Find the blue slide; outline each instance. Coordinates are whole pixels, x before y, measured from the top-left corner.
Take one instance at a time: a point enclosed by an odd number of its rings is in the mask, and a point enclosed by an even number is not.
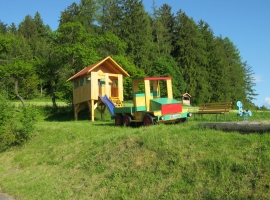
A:
[[[112,117],[113,115],[114,117],[114,110],[115,106],[111,100],[107,97],[107,95],[104,96],[100,95],[99,96],[99,97],[103,103],[107,106],[109,111]]]

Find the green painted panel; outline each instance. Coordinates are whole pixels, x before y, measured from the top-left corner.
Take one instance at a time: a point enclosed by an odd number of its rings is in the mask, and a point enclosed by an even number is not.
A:
[[[137,97],[145,97],[145,93],[143,92],[136,92],[135,95]],[[151,96],[158,96],[158,91],[153,91],[155,92],[151,92],[150,95]]]
[[[165,120],[170,120],[182,118],[182,115],[178,113],[171,115],[164,115]],[[177,117],[176,118],[176,116],[177,116]]]
[[[188,117],[188,113],[186,112],[182,112],[181,114],[182,116],[180,117],[184,118],[187,118]]]
[[[135,95],[135,97],[145,97],[145,93],[141,92],[136,92]]]
[[[136,111],[146,111],[146,106],[137,106],[136,109]]]
[[[152,94],[152,96],[159,96],[159,92],[158,91],[154,91],[150,94]]]
[[[168,98],[157,98],[150,100],[160,104],[171,104],[180,103],[180,101],[174,99]]]
[[[155,101],[154,102],[152,98],[150,101],[150,110],[153,111],[157,111],[161,110],[161,105],[163,105],[159,103]]]
[[[101,78],[101,86],[104,87],[105,85],[105,79],[103,78]]]
[[[188,117],[188,113],[184,112],[185,113],[178,113],[166,115],[163,115],[165,121],[166,120],[174,120],[175,119],[176,120],[182,118],[187,118]],[[158,116],[158,120],[159,118],[160,117],[162,116]]]
[[[134,107],[115,107],[114,109],[114,113],[133,113],[134,111]]]

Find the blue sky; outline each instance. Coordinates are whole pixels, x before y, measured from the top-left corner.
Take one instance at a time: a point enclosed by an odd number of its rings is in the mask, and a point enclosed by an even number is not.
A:
[[[202,19],[209,24],[216,36],[228,37],[233,42],[240,52],[243,61],[246,61],[252,68],[255,74],[256,84],[254,88],[258,94],[254,103],[259,106],[264,105],[270,107],[270,34],[270,1],[266,0],[180,0],[155,0],[155,4],[158,8],[165,3],[172,7],[172,12],[175,13],[181,9],[190,17],[191,17],[197,22]],[[81,0],[0,0],[0,20],[9,25],[13,22],[17,25],[29,14],[33,17],[38,10],[43,20],[44,24],[48,24],[53,30],[57,29],[61,11],[62,11],[74,2],[79,3]],[[151,13],[153,2],[152,0],[143,0],[146,10]]]

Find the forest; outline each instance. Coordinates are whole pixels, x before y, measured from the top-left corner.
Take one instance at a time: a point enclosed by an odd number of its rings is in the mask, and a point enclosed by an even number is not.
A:
[[[216,36],[210,25],[202,19],[196,22],[181,9],[174,14],[170,5],[164,4],[158,8],[153,1],[152,13],[146,11],[142,0],[81,0],[79,4],[73,3],[60,13],[59,24],[57,30],[52,30],[49,25],[45,25],[38,11],[33,16],[27,15],[18,25],[10,24],[0,21],[0,89],[10,100],[19,98],[23,104],[25,99],[42,98],[51,98],[53,106],[57,106],[56,99],[72,104],[72,85],[66,80],[82,69],[106,57],[110,56],[133,77],[156,76],[171,76],[173,81],[173,93],[175,98],[180,98],[183,93],[188,92],[192,97],[193,106],[206,102],[214,102],[231,101],[235,104],[239,99],[247,106],[255,106],[252,102],[256,97],[254,74],[251,66],[241,58],[240,52],[229,37]],[[124,97],[127,101],[132,98],[131,78],[124,78]]]

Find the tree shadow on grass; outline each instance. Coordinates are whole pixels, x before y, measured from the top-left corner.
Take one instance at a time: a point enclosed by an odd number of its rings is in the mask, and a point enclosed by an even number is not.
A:
[[[106,121],[101,120],[96,123],[92,125],[95,126],[112,126],[116,127],[125,128],[129,127],[132,128],[136,128],[143,127],[143,124],[141,123],[133,123],[129,126],[127,126],[127,127],[123,125],[121,126],[116,126],[114,122],[114,121],[109,122],[109,121],[106,120]]]
[[[65,106],[55,108],[50,106],[48,106],[41,108],[44,116],[46,116],[44,120],[46,121],[55,122],[62,122],[75,121],[74,115],[74,111],[73,107]],[[78,114],[78,121],[87,121],[91,122],[91,116],[88,107],[83,108]],[[114,125],[114,121],[107,119],[110,119],[110,116],[105,115],[105,120],[102,120],[100,115],[97,111],[95,114],[95,122],[97,122],[96,126],[97,125],[103,125],[104,123],[104,127],[108,122],[112,122],[112,125]]]
[[[55,107],[50,106],[47,106],[40,108],[43,116],[46,116],[44,120],[47,121],[55,121],[59,122],[74,121],[74,111],[72,107],[67,106]],[[84,109],[79,113],[78,118],[78,120],[90,120],[89,117],[90,115],[88,110]]]

